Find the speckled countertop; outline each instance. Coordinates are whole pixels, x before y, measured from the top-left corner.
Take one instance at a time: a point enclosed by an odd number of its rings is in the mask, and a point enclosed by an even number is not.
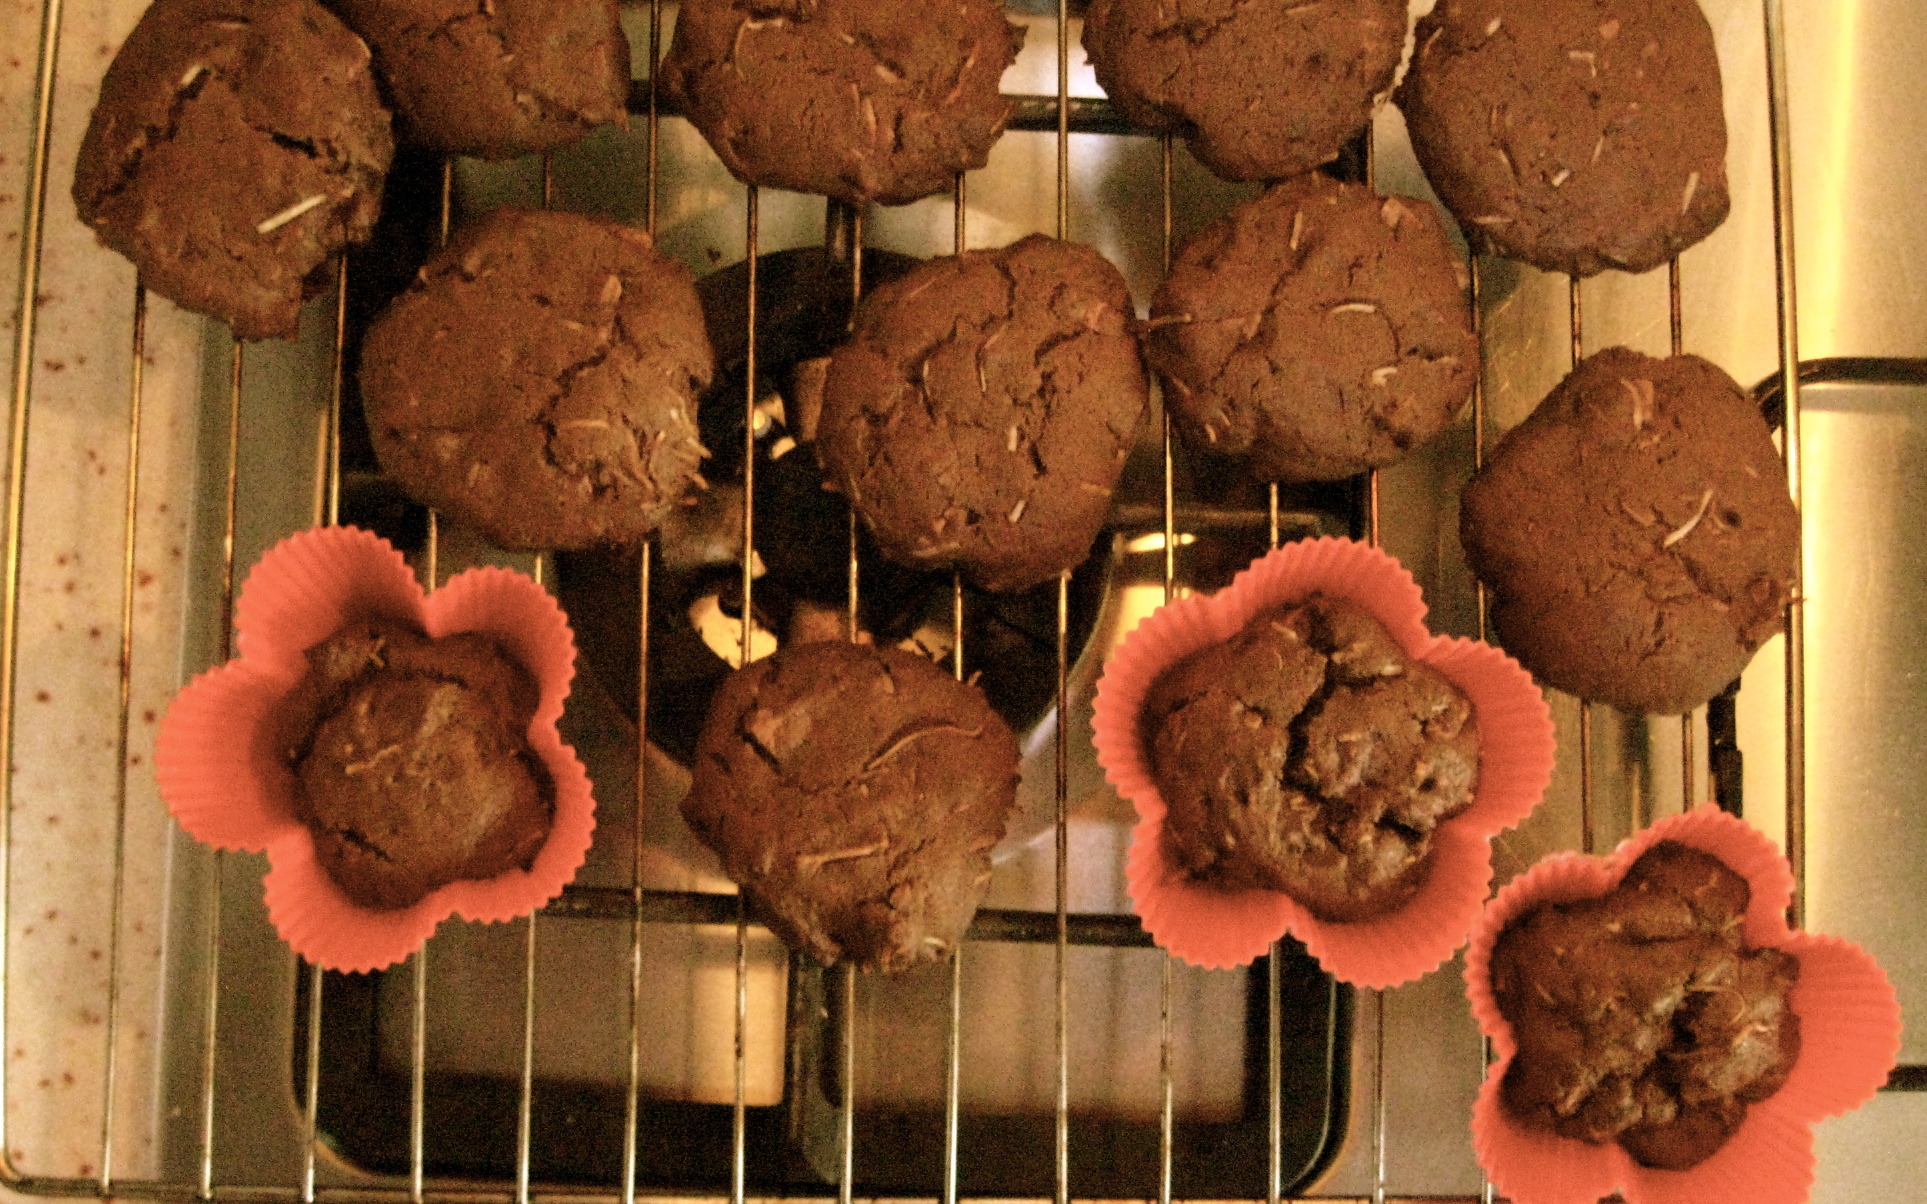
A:
[[[85,1177],[100,1174],[106,1069],[117,784],[126,782],[124,908],[121,922],[114,1173],[139,1175],[152,1166],[163,925],[170,828],[148,770],[156,719],[180,676],[182,595],[203,322],[158,301],[147,318],[128,704],[130,715],[123,776],[118,748],[123,576],[129,454],[132,268],[96,244],[75,216],[64,186],[100,74],[142,5],[85,0],[67,6],[58,72],[36,319],[19,618],[6,979],[7,1154],[17,1174]],[[8,367],[14,367],[24,199],[40,15],[38,0],[5,0],[0,15],[0,296],[6,297]]]

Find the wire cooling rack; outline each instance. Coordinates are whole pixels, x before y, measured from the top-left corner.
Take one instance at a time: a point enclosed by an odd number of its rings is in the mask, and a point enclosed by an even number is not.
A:
[[[233,934],[223,923],[220,854],[187,934],[201,942],[198,982],[170,984],[172,993],[199,999],[199,1061],[164,1106],[190,1117],[198,1136],[189,1174],[127,1175],[115,1170],[121,1107],[122,981],[129,973],[128,808],[145,800],[143,768],[128,766],[138,727],[134,701],[142,466],[149,304],[136,284],[129,341],[123,526],[118,534],[119,686],[113,738],[121,770],[115,789],[92,804],[112,811],[111,885],[82,904],[109,913],[98,1156],[83,1175],[25,1174],[19,1145],[0,1128],[6,1185],[29,1194],[284,1200],[633,1199],[639,1194],[714,1194],[712,1190],[638,1181],[639,1054],[646,1039],[644,929],[651,924],[720,924],[734,930],[734,1095],[720,1181],[733,1202],[752,1193],[745,1053],[751,925],[737,896],[644,889],[642,836],[634,838],[632,888],[576,888],[524,924],[520,1074],[512,1122],[491,1138],[513,1148],[513,1175],[489,1180],[444,1180],[430,1174],[427,1156],[428,958],[413,957],[406,1175],[342,1181],[319,1126],[325,1013],[336,990],[320,969],[308,966],[298,996],[300,1154],[293,1178],[235,1182],[217,1174],[217,1103],[222,1075],[223,968]],[[612,1183],[550,1187],[532,1180],[538,939],[546,926],[589,916],[628,921],[627,1068],[620,1169]],[[31,516],[27,437],[36,429],[37,329],[57,82],[63,51],[63,0],[42,0],[20,246],[19,314],[12,368],[4,606],[0,621],[0,744],[14,770],[0,777],[0,933],[0,970],[13,965],[17,747],[24,538]],[[1145,946],[1149,941],[1130,918],[1076,914],[1069,909],[1070,856],[1067,742],[1084,736],[1059,730],[1053,752],[1055,910],[985,912],[949,961],[941,1170],[934,1195],[950,1204],[973,1153],[961,1138],[961,999],[975,944],[985,941],[1037,941],[1054,948],[1051,1186],[1059,1204],[1072,1198],[1069,951],[1081,945]],[[1784,28],[1780,0],[1761,0],[1770,142],[1781,400],[1788,488],[1801,502],[1801,461]],[[1019,96],[1013,129],[1055,135],[1054,233],[1072,239],[1073,135],[1130,136],[1130,129],[1105,101],[1070,96],[1071,9],[1060,0],[1034,15],[1055,32],[1056,94]],[[225,441],[224,474],[201,492],[217,495],[219,538],[210,660],[231,654],[238,524],[249,503],[241,468],[245,345],[233,342],[219,386],[208,389],[203,427]],[[751,186],[744,201],[747,290],[740,613],[744,649],[755,634],[754,502],[756,473],[759,191]],[[1297,1172],[1286,1166],[1280,984],[1289,951],[1266,958],[1256,1070],[1265,1083],[1263,1199],[1276,1204]],[[328,406],[315,461],[312,522],[336,522],[341,514],[344,364],[356,259],[342,259],[333,278],[334,345],[326,363]],[[856,975],[838,970],[824,977],[825,1002],[842,1027],[829,1080],[839,1085],[831,1185],[845,1203],[856,1193]],[[1798,882],[1804,882],[1804,635],[1797,580],[1786,639],[1786,845]],[[1135,1193],[1169,1201],[1174,1192],[1173,968],[1162,958],[1156,1176]],[[1388,1077],[1382,999],[1358,1036],[1375,1049],[1365,1093],[1373,1200],[1386,1199]],[[670,114],[651,79],[636,85],[630,109],[646,122],[644,226],[658,227],[659,123]],[[1163,589],[1167,598],[1185,586],[1178,572],[1179,518],[1169,420],[1161,420]],[[1577,747],[1560,755],[1578,760],[1580,845],[1590,852],[1595,839],[1594,713],[1579,707]],[[826,240],[846,248],[852,301],[863,290],[864,213],[829,206]],[[1057,582],[1054,638],[1057,715],[1070,713],[1070,574]],[[652,546],[643,545],[637,574],[640,593],[638,723],[647,719]],[[1174,224],[1173,146],[1164,138],[1159,179],[1163,262],[1170,263]],[[965,586],[952,578],[950,668],[967,673]],[[1358,485],[1355,532],[1377,542],[1381,523],[1377,473]],[[1488,430],[1484,380],[1472,397],[1472,465],[1482,464]],[[0,1075],[0,1127],[32,1100],[13,1072]],[[1668,270],[1670,346],[1683,350],[1680,269],[1676,260]],[[1265,525],[1272,546],[1301,527],[1304,517],[1282,512],[1274,484]],[[1348,151],[1339,172],[1371,181],[1374,145],[1369,135]],[[849,534],[849,633],[855,636],[861,582],[854,519]],[[1697,728],[1690,716],[1681,726],[1682,780],[1691,802]],[[1572,360],[1582,355],[1581,288],[1573,280],[1567,298]],[[953,249],[966,247],[969,179],[957,177]],[[431,514],[420,566],[429,583],[437,580],[440,531]],[[438,235],[446,239],[452,203],[454,164],[441,166]],[[664,15],[660,0],[650,0],[647,63],[660,61]],[[1475,324],[1483,317],[1481,262],[1474,257],[1469,280]],[[33,987],[6,974],[9,1003]],[[649,761],[638,759],[637,800],[646,792]],[[1484,591],[1477,593],[1477,630],[1485,634]],[[543,201],[553,197],[548,162],[543,163]],[[531,566],[538,579],[551,570],[540,557]],[[1716,717],[1710,740],[1725,740]]]

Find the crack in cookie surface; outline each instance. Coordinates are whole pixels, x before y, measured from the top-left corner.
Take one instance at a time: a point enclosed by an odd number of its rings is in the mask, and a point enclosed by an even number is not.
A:
[[[688,270],[661,255],[643,232],[579,215],[498,209],[461,234],[379,318],[366,338],[360,377],[372,435],[383,464],[417,499],[473,524],[501,547],[570,548],[631,541],[651,531],[702,480],[697,468],[708,453],[697,438],[697,397],[713,373],[713,358]]]
[[[1467,403],[1480,362],[1453,255],[1432,207],[1402,198],[1397,222],[1383,219],[1384,200],[1361,188],[1310,176],[1269,190],[1187,240],[1154,300],[1146,356],[1169,384],[1174,416],[1188,443],[1239,457],[1260,480],[1334,480],[1392,462],[1442,429]]]
[[[394,142],[360,41],[325,10],[307,0],[279,0],[253,7],[244,19],[214,0],[164,0],[148,9],[110,65],[76,162],[72,193],[81,218],[102,241],[137,264],[146,286],[191,309],[227,320],[240,338],[293,337],[309,276],[343,246],[368,239],[378,213]]]
[[[1259,613],[1232,640],[1204,648],[1161,674],[1147,696],[1141,726],[1161,795],[1169,809],[1163,829],[1166,853],[1189,876],[1223,889],[1283,890],[1323,920],[1352,920],[1381,914],[1403,904],[1422,884],[1437,826],[1470,806],[1478,778],[1478,728],[1469,703],[1441,675],[1405,655],[1373,618],[1352,603],[1315,595]]]
[[[936,260],[870,293],[860,307],[853,339],[833,355],[826,382],[818,449],[827,473],[850,500],[888,557],[932,569],[954,564],[986,589],[1018,589],[1047,579],[1083,560],[1104,517],[1148,393],[1136,344],[1125,324],[1131,301],[1118,271],[1090,249],[1034,235],[1010,247]]]

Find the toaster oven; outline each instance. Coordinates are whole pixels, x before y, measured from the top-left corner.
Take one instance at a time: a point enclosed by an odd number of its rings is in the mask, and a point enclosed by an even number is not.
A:
[[[828,352],[862,287],[918,258],[1050,232],[1097,246],[1147,301],[1179,239],[1253,191],[1214,179],[1171,142],[1130,129],[1102,98],[1078,49],[1079,5],[1010,0],[1028,42],[1004,82],[1017,114],[986,167],[935,199],[869,211],[738,184],[649,84],[675,9],[656,2],[623,10],[637,65],[629,122],[546,157],[496,164],[400,155],[376,242],[345,256],[289,343],[249,343],[152,295],[75,220],[65,187],[101,70],[142,7],[134,0],[44,0],[7,10],[0,209],[14,313],[0,739],[8,754],[0,844],[0,1128],[6,1186],[27,1194],[367,1200],[809,1196],[1267,1199],[1488,1199],[1465,1128],[1485,1059],[1455,960],[1410,986],[1374,993],[1337,985],[1289,939],[1247,970],[1202,972],[1164,956],[1134,921],[1122,881],[1130,811],[1102,780],[1088,740],[1092,690],[1109,648],[1168,595],[1215,589],[1269,545],[1317,533],[1368,537],[1399,557],[1424,586],[1435,631],[1483,636],[1486,609],[1455,541],[1457,486],[1582,353],[1614,344],[1703,354],[1750,382],[1777,423],[1806,533],[1805,580],[1790,625],[1729,692],[1684,720],[1630,717],[1555,696],[1560,761],[1544,805],[1495,850],[1501,881],[1554,848],[1602,849],[1654,818],[1711,797],[1780,837],[1800,875],[1807,918],[1875,950],[1912,1006],[1927,967],[1917,934],[1927,830],[1908,810],[1927,763],[1920,641],[1927,331],[1855,298],[1877,283],[1914,302],[1927,233],[1881,226],[1867,176],[1918,171],[1920,154],[1861,145],[1859,107],[1922,100],[1893,62],[1927,27],[1902,1],[1702,0],[1722,51],[1734,206],[1726,226],[1665,270],[1576,282],[1492,258],[1471,259],[1470,294],[1486,365],[1467,416],[1411,460],[1340,486],[1266,488],[1185,455],[1154,408],[1090,561],[1059,582],[1007,597],[885,565],[812,473],[795,368]],[[584,655],[565,725],[598,787],[597,843],[576,883],[534,917],[508,925],[448,924],[408,963],[367,976],[300,965],[265,922],[260,859],[198,848],[170,825],[150,772],[155,720],[182,681],[231,653],[233,595],[259,553],[294,529],[349,520],[389,536],[430,584],[471,563],[508,563],[544,580],[570,611]],[[503,554],[410,502],[377,472],[353,392],[358,331],[463,215],[506,202],[600,212],[643,227],[696,272],[721,370],[701,407],[710,490],[640,552],[535,556]],[[987,901],[954,959],[889,979],[812,966],[759,927],[675,813],[701,703],[723,672],[817,607],[974,674],[1021,734],[1024,784]],[[1927,1051],[1911,1036],[1889,1090],[1852,1119],[1821,1126],[1819,1200],[1903,1193],[1927,1171],[1915,1148]],[[1389,105],[1332,169],[1390,192],[1431,197]],[[1871,345],[1840,335],[1850,318],[1880,333]]]

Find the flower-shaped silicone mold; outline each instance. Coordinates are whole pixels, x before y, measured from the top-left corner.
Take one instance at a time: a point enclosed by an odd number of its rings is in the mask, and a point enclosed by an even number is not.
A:
[[[1502,889],[1486,910],[1468,951],[1465,974],[1472,1011],[1496,1054],[1474,1108],[1471,1134],[1479,1161],[1502,1194],[1522,1204],[1590,1204],[1617,1189],[1630,1204],[1795,1204],[1806,1199],[1813,1177],[1812,1122],[1857,1108],[1885,1082],[1899,1052],[1900,1018],[1895,992],[1880,968],[1861,948],[1840,939],[1790,929],[1785,918],[1793,883],[1787,863],[1770,840],[1740,820],[1708,805],[1654,824],[1602,858],[1562,852],[1542,860]],[[1500,1084],[1516,1052],[1516,1041],[1489,985],[1494,941],[1509,923],[1537,906],[1605,895],[1640,855],[1662,840],[1674,840],[1712,855],[1746,879],[1752,892],[1743,922],[1744,945],[1782,949],[1799,959],[1799,975],[1788,1001],[1800,1022],[1800,1050],[1784,1085],[1764,1101],[1750,1105],[1742,1124],[1716,1153],[1686,1171],[1643,1168],[1617,1143],[1590,1144],[1515,1121],[1501,1098]]]
[[[1553,771],[1554,743],[1549,708],[1528,674],[1497,647],[1464,639],[1433,636],[1424,625],[1424,598],[1412,576],[1392,557],[1357,541],[1323,538],[1286,545],[1261,558],[1216,595],[1177,600],[1149,616],[1118,649],[1098,686],[1095,723],[1098,756],[1109,780],[1138,810],[1126,872],[1135,910],[1157,943],[1189,962],[1210,968],[1247,964],[1288,930],[1336,977],[1359,986],[1384,987],[1415,979],[1442,963],[1465,941],[1487,896],[1492,876],[1490,837],[1520,822],[1538,803]],[[1416,896],[1395,910],[1362,921],[1326,922],[1281,891],[1220,889],[1191,879],[1168,861],[1161,845],[1165,812],[1138,729],[1138,713],[1158,674],[1198,649],[1229,639],[1260,611],[1316,592],[1356,602],[1375,616],[1408,655],[1445,675],[1470,700],[1480,731],[1479,778],[1472,806],[1435,830],[1431,868]]]
[[[559,894],[585,859],[594,827],[594,805],[587,773],[556,728],[574,671],[574,640],[560,607],[528,576],[498,568],[472,569],[457,575],[433,595],[425,595],[399,552],[377,536],[355,527],[329,527],[302,532],[273,547],[248,576],[236,607],[238,657],[197,677],[175,697],[161,724],[155,762],[159,786],[171,813],[190,835],[217,848],[268,853],[265,898],[274,927],[304,960],[352,972],[378,969],[408,957],[449,915],[497,923],[527,914]],[[374,618],[403,620],[436,637],[466,630],[490,635],[537,680],[540,698],[526,737],[555,784],[552,830],[528,870],[512,869],[485,880],[460,880],[441,887],[406,909],[375,910],[350,902],[318,863],[310,830],[296,815],[297,782],[275,739],[278,709],[306,672],[305,650],[352,621]]]

